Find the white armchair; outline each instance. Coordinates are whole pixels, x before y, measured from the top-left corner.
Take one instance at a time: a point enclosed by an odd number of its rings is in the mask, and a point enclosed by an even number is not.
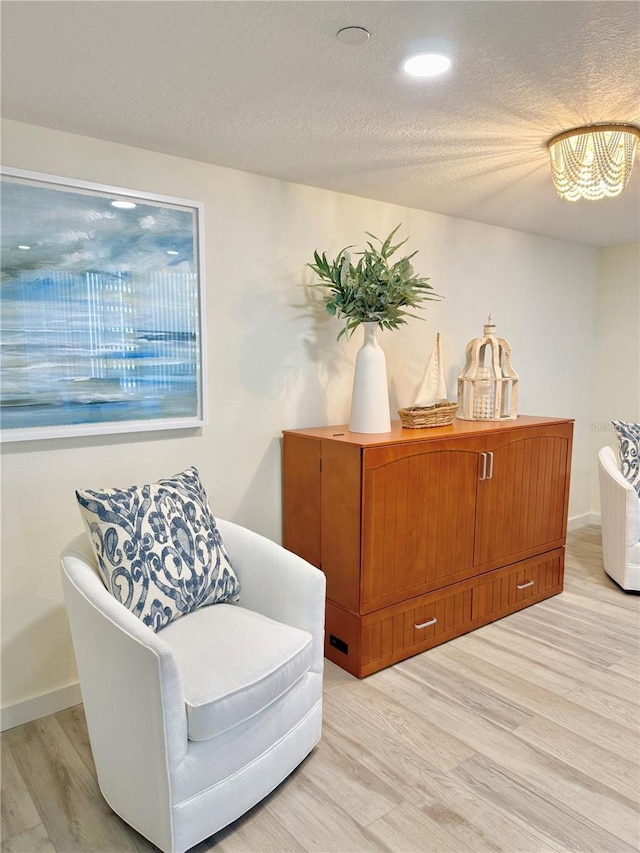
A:
[[[62,577],[92,750],[103,796],[118,815],[166,853],[181,853],[241,816],[282,782],[313,748],[321,734],[325,578],[319,570],[274,543],[235,524],[217,518],[217,524],[241,586],[240,604],[214,604],[184,615],[156,634],[114,598],[102,583],[87,535],[77,536],[62,554]]]
[[[640,498],[634,488],[622,475],[616,454],[611,447],[605,446],[599,450],[599,473],[603,560],[605,572],[625,590],[640,590]]]

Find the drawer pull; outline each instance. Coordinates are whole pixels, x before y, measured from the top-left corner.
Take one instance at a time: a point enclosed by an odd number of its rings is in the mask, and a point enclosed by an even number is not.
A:
[[[523,584],[519,584],[517,585],[517,589],[521,590],[532,586],[535,584],[535,580],[531,580]]]
[[[437,618],[432,618],[432,619],[426,622],[419,624],[415,624],[414,627],[416,629],[422,629],[435,624],[437,622]]]

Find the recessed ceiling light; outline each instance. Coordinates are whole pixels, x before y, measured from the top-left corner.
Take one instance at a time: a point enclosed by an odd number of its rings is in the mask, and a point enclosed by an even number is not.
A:
[[[17,248],[23,250],[30,250],[31,246],[22,244],[17,246]]]
[[[134,209],[137,205],[131,201],[119,200],[115,200],[111,202],[112,207],[113,206],[120,209]]]
[[[366,28],[359,26],[349,26],[341,29],[337,32],[336,36],[338,40],[345,44],[352,45],[360,45],[366,43],[370,37],[370,33]]]
[[[449,70],[452,65],[452,60],[449,56],[439,53],[421,53],[413,56],[406,60],[403,67],[408,74],[419,77],[427,77],[439,75]]]

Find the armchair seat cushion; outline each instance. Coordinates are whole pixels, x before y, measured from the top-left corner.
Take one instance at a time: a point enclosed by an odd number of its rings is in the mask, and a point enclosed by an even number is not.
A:
[[[208,740],[249,719],[280,697],[309,670],[312,660],[312,635],[306,631],[273,620],[261,614],[233,604],[215,604],[190,613],[189,618],[174,620],[162,630],[162,639],[170,648],[180,675],[186,706],[188,739],[192,741]]]

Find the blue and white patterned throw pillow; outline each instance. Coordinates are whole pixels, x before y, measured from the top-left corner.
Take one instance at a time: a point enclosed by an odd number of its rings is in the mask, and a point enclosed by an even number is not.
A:
[[[619,451],[622,475],[627,479],[640,495],[640,424],[613,420],[612,423],[616,432],[619,443]]]
[[[196,468],[192,467],[173,477],[150,484],[122,489],[78,490],[76,494],[82,516],[88,531],[106,587],[119,601],[156,632],[173,620],[202,606],[238,598],[240,587],[222,541]]]

